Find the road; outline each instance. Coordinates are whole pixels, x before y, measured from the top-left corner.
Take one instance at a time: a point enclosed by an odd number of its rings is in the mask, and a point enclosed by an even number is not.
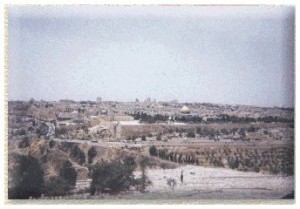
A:
[[[163,141],[159,142],[155,141],[155,142],[151,141],[133,142],[126,142],[104,141],[99,141],[95,142],[87,140],[69,139],[61,139],[55,138],[52,140],[59,142],[75,143],[82,144],[87,144],[92,146],[96,146],[112,148],[133,147],[148,147],[153,145],[157,146],[172,147],[204,147],[208,146],[217,147],[231,146],[242,147],[261,147],[259,148],[269,147],[292,146],[294,145],[294,142],[290,140],[286,140],[278,141],[280,140],[268,141],[251,142],[237,141],[217,141],[217,142],[209,140],[192,140],[188,143],[187,140],[180,140],[164,142]]]

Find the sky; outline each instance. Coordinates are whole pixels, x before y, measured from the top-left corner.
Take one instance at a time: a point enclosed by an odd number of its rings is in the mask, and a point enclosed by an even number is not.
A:
[[[148,98],[164,101],[177,99],[181,102],[206,102],[222,104],[237,104],[274,107],[294,107],[294,8],[281,6],[9,6],[8,12],[9,100],[29,100],[30,98],[48,100],[72,99],[77,101],[82,100],[94,100],[101,96],[103,100],[124,101],[133,101],[137,98],[141,101]]]

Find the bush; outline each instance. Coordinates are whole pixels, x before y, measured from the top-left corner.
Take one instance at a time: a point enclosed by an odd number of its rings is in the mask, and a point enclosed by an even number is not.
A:
[[[20,143],[19,141],[18,148],[20,148],[21,149],[29,147],[30,144],[29,143],[28,137],[24,137]]]
[[[242,128],[238,131],[238,134],[242,136],[243,137],[247,136],[246,135],[245,130],[246,129]]]
[[[19,135],[25,135],[26,133],[27,132],[23,129],[21,129],[19,133]]]
[[[161,141],[162,139],[162,138],[161,134],[158,134],[156,138],[157,141]]]
[[[93,160],[93,158],[97,155],[97,151],[96,151],[95,147],[93,147],[89,149],[88,152],[88,163],[90,163],[91,164]]]
[[[190,131],[187,133],[187,137],[191,138],[195,138],[195,132],[194,131]]]
[[[281,169],[281,173],[282,172],[287,175],[294,175],[294,170],[293,166],[289,166],[284,164]]]
[[[61,196],[65,195],[69,192],[70,188],[70,186],[67,181],[63,178],[59,176],[54,176],[56,177],[52,177],[47,181],[45,183],[45,192],[46,196]]]
[[[149,148],[149,152],[151,156],[157,156],[157,150],[155,146],[153,145]]]
[[[77,173],[74,167],[72,167],[72,165],[70,161],[65,161],[61,169],[60,168],[59,176],[64,179],[69,187],[74,187],[76,183],[77,177]]]
[[[71,156],[75,158],[80,165],[82,165],[85,161],[85,157],[86,159],[84,152],[76,145],[72,148],[71,155]]]
[[[279,169],[275,166],[271,165],[269,165],[269,172],[272,174],[278,174],[279,173]]]
[[[90,189],[91,194],[96,194],[100,192],[104,192],[115,193],[129,189],[130,185],[133,185],[134,180],[133,171],[129,166],[124,163],[122,163],[118,161],[113,161],[111,162],[98,163],[94,166],[93,166],[91,171],[92,173],[92,180],[91,184]]]
[[[61,135],[66,135],[68,133],[68,129],[64,127],[60,128],[57,128],[55,131],[55,136],[58,137]]]
[[[55,146],[56,142],[54,140],[50,140],[49,143],[49,147],[52,148]]]
[[[136,167],[136,163],[133,157],[129,156],[131,157],[125,157],[124,161],[123,159],[124,164],[127,168],[129,171],[134,171]]]
[[[11,188],[8,192],[8,198],[11,199],[27,199],[30,197],[39,197],[41,196],[44,183],[43,176],[44,178],[44,173],[37,159],[31,156],[18,155],[17,158],[18,165],[14,168],[14,170],[12,174],[12,182],[13,184]]]
[[[256,130],[256,129],[252,124],[247,130],[247,132],[255,132]]]
[[[167,185],[173,188],[174,187],[178,184],[177,183],[175,179],[173,178],[168,178],[167,181]]]
[[[230,158],[228,161],[229,167],[232,169],[238,168],[239,167],[239,163],[238,159],[234,158]]]
[[[148,178],[145,173],[146,173],[146,168],[149,164],[149,158],[145,158],[143,157],[140,161],[139,163],[142,171],[142,175],[140,179],[139,191],[144,192],[147,185],[151,184],[151,182]]]

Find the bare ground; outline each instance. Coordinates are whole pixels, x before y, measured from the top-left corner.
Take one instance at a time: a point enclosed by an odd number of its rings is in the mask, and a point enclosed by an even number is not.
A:
[[[207,168],[189,165],[188,165],[173,169],[151,169],[147,170],[147,175],[152,182],[152,185],[147,187],[147,192],[143,194],[127,195],[129,199],[131,198],[160,199],[237,199],[279,199],[290,193],[294,190],[294,176],[287,176],[273,175],[250,172],[245,172],[221,168]],[[167,178],[172,178],[176,180],[176,184],[173,188],[167,184]],[[180,178],[181,170],[183,170],[183,182],[181,183]],[[138,176],[140,172],[134,173]]]

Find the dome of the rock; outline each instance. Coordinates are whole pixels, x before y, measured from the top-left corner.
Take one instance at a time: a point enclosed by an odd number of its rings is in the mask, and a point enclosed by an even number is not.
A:
[[[188,114],[190,113],[190,109],[186,106],[183,106],[180,110],[181,113]]]

